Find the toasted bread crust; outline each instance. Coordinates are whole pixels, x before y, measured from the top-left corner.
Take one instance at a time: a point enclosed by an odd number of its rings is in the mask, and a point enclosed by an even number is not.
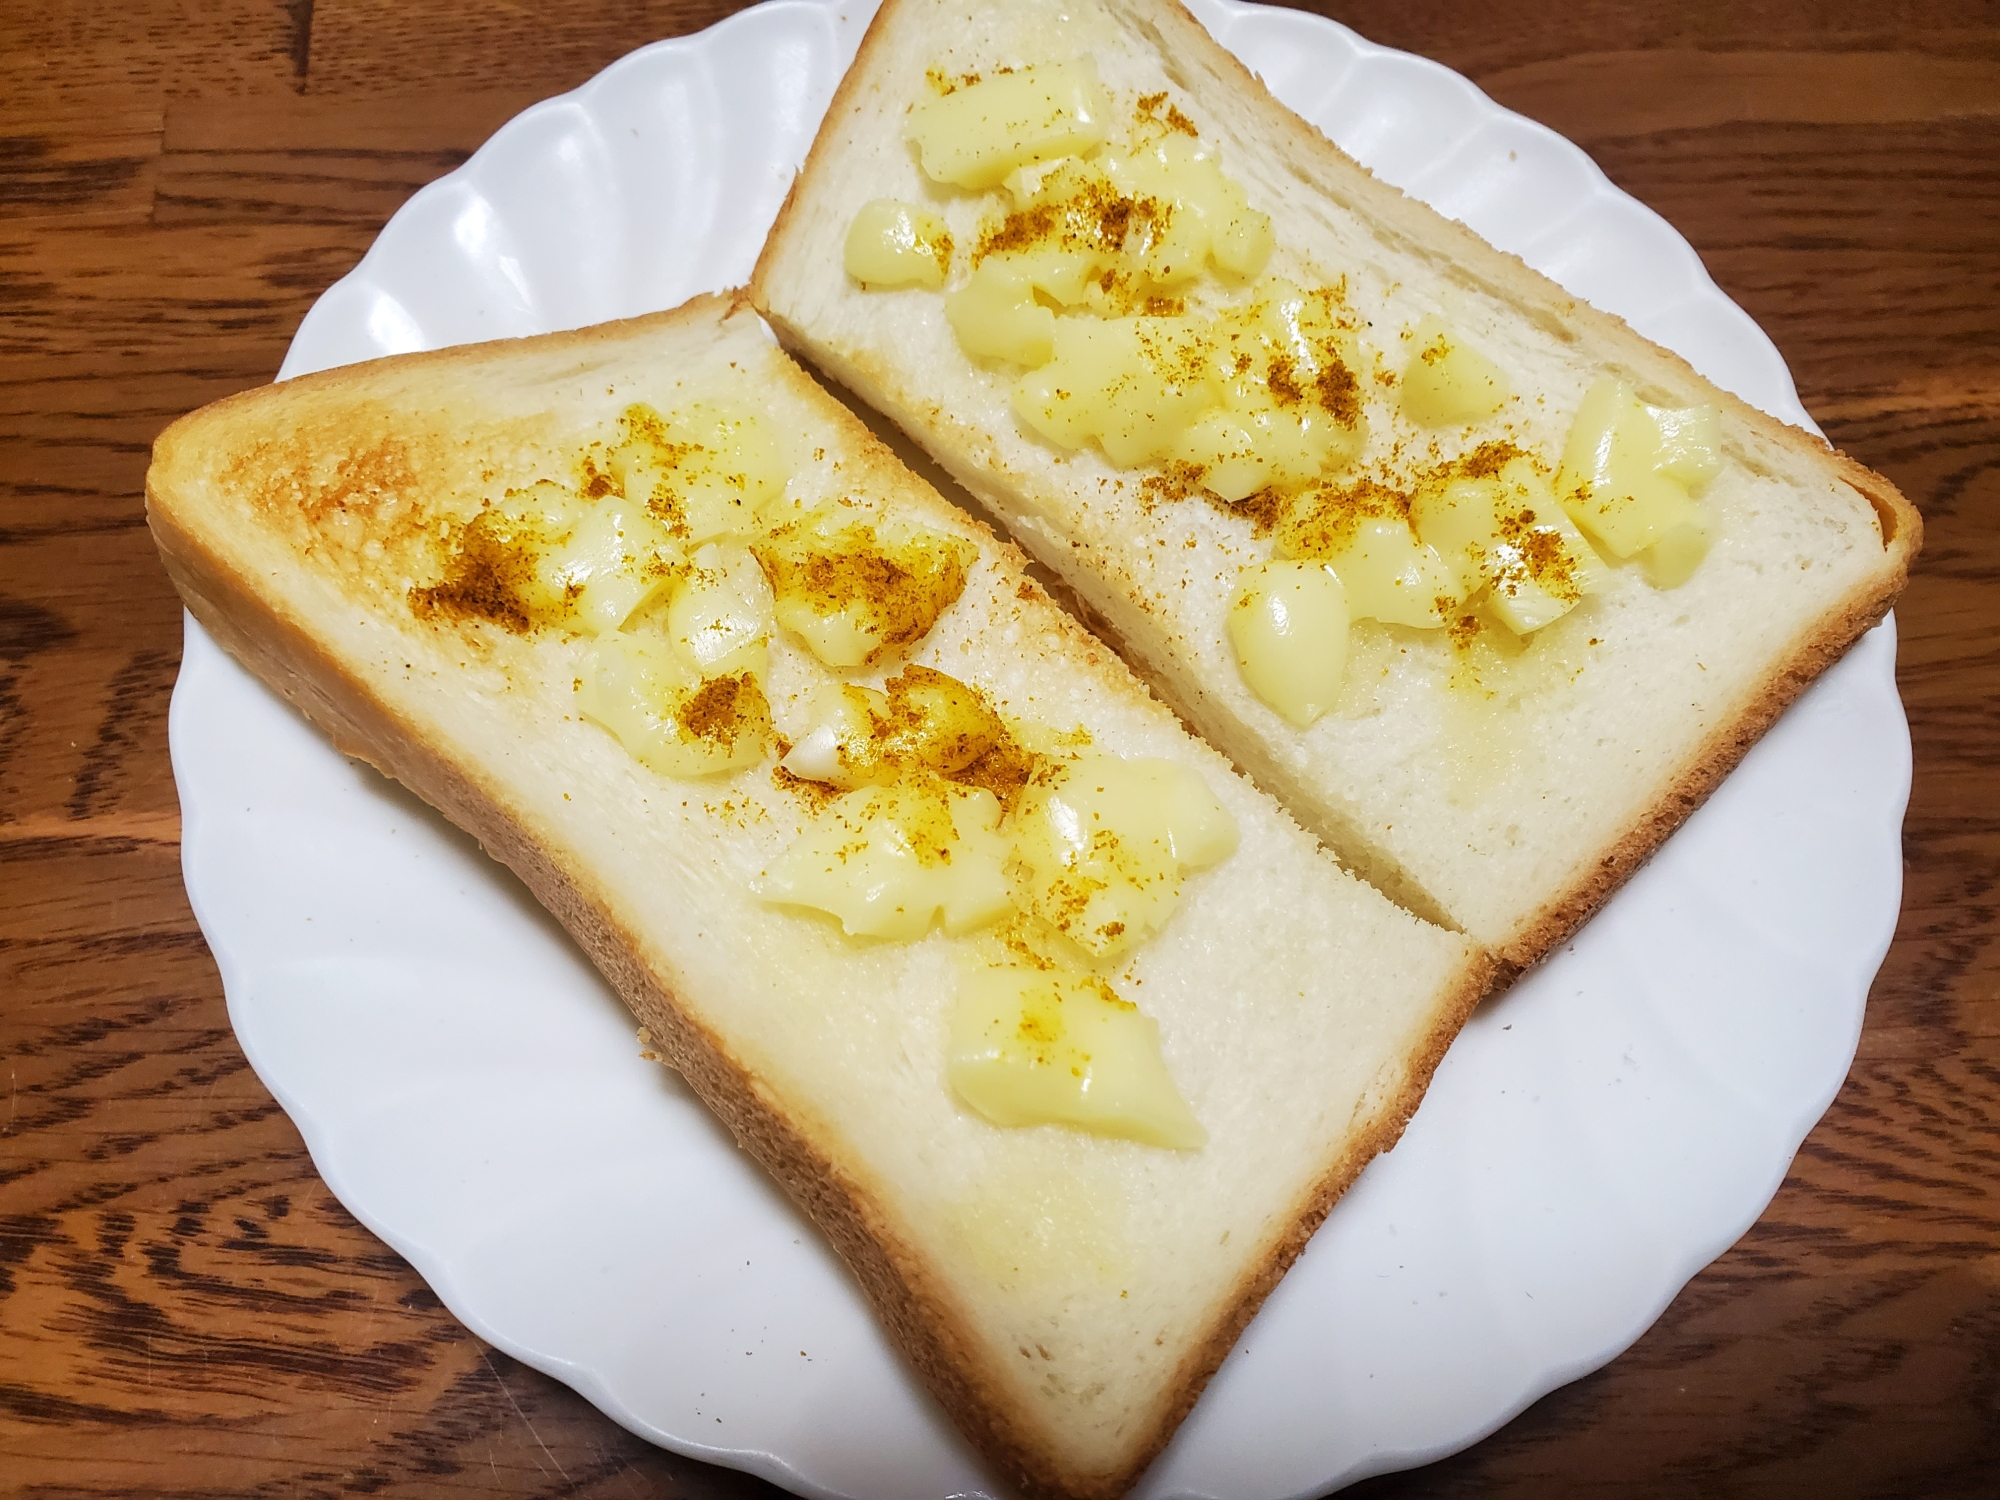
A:
[[[877,53],[887,46],[905,0],[884,0],[867,27],[852,63],[837,86],[804,163],[796,173],[741,296],[769,320],[769,314],[759,290],[764,285],[778,253],[788,239],[801,203],[801,194],[825,171],[825,163],[840,147],[839,137],[828,129],[832,123],[843,121],[850,115]]]
[[[1794,645],[1735,716],[1719,725],[1636,824],[1605,852],[1587,876],[1533,916],[1498,953],[1500,982],[1506,983],[1559,948],[1612,896],[1709,797],[1756,743],[1814,681],[1887,615],[1905,584],[1917,543],[1907,535],[1890,539],[1891,574],[1870,581],[1828,612],[1814,633]]]
[[[1189,1354],[1178,1385],[1181,1398],[1141,1463],[1134,1467],[1124,1486],[1129,1486],[1165,1445],[1253,1317],[1302,1252],[1338,1201],[1372,1159],[1396,1146],[1450,1046],[1482,999],[1491,992],[1498,970],[1491,960],[1481,955],[1469,961],[1451,988],[1444,993],[1428,1034],[1411,1058],[1402,1084],[1368,1128],[1356,1136],[1350,1146],[1303,1199],[1246,1284],[1230,1317],[1220,1322],[1207,1342]],[[1105,1490],[1105,1500],[1124,1491]]]

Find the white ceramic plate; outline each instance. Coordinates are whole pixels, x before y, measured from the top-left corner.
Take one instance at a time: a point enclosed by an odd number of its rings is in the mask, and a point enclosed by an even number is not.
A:
[[[632,1021],[517,882],[421,804],[338,754],[190,625],[171,726],[189,895],[222,970],[232,1018],[250,1062],[297,1122],[329,1186],[484,1338],[572,1385],[627,1428],[676,1450],[751,1470],[802,1492],[870,1500],[989,1494],[994,1486],[886,1346],[839,1263],[668,1072],[638,1058]],[[1898,908],[1909,751],[1885,624],[1812,689],[1705,807],[1563,953],[1476,1017],[1451,1051],[1405,1140],[1363,1176],[1257,1319],[1139,1493],[1271,1500],[1426,1461],[1475,1441],[1548,1390],[1604,1363],[1638,1337],[1686,1281],[1754,1222],[1843,1079]],[[870,8],[788,0],[628,57],[573,94],[534,107],[394,217],[360,267],[320,298],[291,346],[286,375],[393,351],[550,330],[657,308],[743,280]],[[1305,15],[1203,0],[1201,18],[1286,100],[1368,164],[1667,344],[1769,412],[1806,422],[1781,360],[1665,222],[1617,192],[1572,145],[1498,108],[1458,76]]]

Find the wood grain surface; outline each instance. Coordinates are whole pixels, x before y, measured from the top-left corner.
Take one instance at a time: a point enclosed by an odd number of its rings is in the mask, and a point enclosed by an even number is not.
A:
[[[176,414],[272,375],[301,316],[415,188],[459,163],[508,116],[653,38],[698,29],[734,7],[700,0],[10,0],[0,7],[0,900],[0,1494],[766,1496],[765,1485],[655,1450],[459,1327],[410,1268],[341,1210],[231,1037],[216,970],[183,895],[165,718],[180,647],[180,611],[142,523],[142,480],[151,438]],[[1358,1487],[1368,1497],[1557,1494],[1912,1496],[2000,1494],[2000,14],[1980,0],[1722,2],[1357,0],[1329,10],[1375,40],[1434,56],[1582,143],[1619,184],[1672,220],[1789,359],[1806,403],[1838,444],[1888,475],[1924,510],[1929,543],[1897,615],[1917,774],[1905,835],[1906,902],[1850,1078],[1760,1223],[1679,1297],[1635,1348],[1450,1461]]]

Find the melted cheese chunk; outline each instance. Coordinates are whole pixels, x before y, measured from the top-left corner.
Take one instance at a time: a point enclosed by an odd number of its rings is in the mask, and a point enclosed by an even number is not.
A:
[[[711,676],[749,671],[761,678],[767,670],[767,643],[775,624],[773,593],[758,564],[746,549],[732,544],[709,543],[694,554],[692,569],[675,587],[665,618],[668,638],[703,674]]]
[[[1344,676],[1348,642],[1349,615],[1342,580],[1326,565],[1304,561],[1270,561],[1244,569],[1239,591],[1227,615],[1227,632],[1243,681],[1261,701],[1299,728],[1307,727],[1334,707]]]
[[[1681,410],[1653,408],[1638,401],[1623,381],[1600,380],[1585,394],[1566,443],[1555,489],[1570,517],[1611,555],[1619,559],[1644,558],[1655,586],[1671,589],[1688,578],[1708,551],[1714,537],[1709,515],[1691,494],[1720,469],[1720,423],[1713,409],[1705,406]]]
[[[1051,360],[1019,381],[1012,402],[1015,413],[1028,427],[1060,448],[1075,449],[1095,440],[1113,465],[1123,468],[1162,462],[1171,455],[1185,430],[1208,408],[1220,404],[1221,394],[1202,320],[1179,317],[1084,318],[1062,319],[1054,327]]]
[[[1404,415],[1419,426],[1434,428],[1469,424],[1496,414],[1513,395],[1507,377],[1497,364],[1467,343],[1442,320],[1433,315],[1423,318],[1411,332],[1413,352],[1399,382],[1399,404]]]
[[[1047,763],[1028,784],[1011,820],[1017,858],[1017,903],[1099,959],[1121,956],[1161,928],[1176,908],[1184,873],[1217,863],[1236,848],[1237,827],[1196,771],[1172,761],[1087,754],[1070,761]]]
[[[841,670],[871,664],[889,651],[920,641],[962,591],[978,550],[970,541],[895,523],[879,530],[829,509],[779,526],[750,546],[773,588],[777,622],[801,640],[824,664]]]
[[[987,789],[962,787],[934,777],[917,777],[851,791],[834,800],[752,886],[753,892],[768,901],[817,909],[835,916],[849,935],[901,940],[920,938],[941,914],[947,934],[964,934],[998,919],[1012,909],[1004,867],[1008,848],[998,832],[1001,814],[998,800]]]
[[[599,637],[584,655],[576,687],[580,714],[610,731],[638,761],[660,774],[677,777],[700,777],[738,769],[761,760],[773,732],[769,706],[756,677],[748,672],[706,676],[669,643],[659,638],[610,632]]]
[[[607,499],[584,509],[567,540],[545,553],[540,571],[568,597],[575,626],[592,634],[615,630],[669,579],[675,551],[672,541],[645,510],[621,499]]]
[[[975,264],[999,257],[1024,269],[1035,288],[1062,306],[1109,316],[1129,312],[1156,298],[1186,290],[1207,271],[1239,283],[1261,272],[1273,246],[1270,218],[1251,207],[1242,188],[1223,174],[1215,154],[1188,137],[1169,134],[1090,158],[1075,157],[1014,172],[1006,181],[1011,204],[983,221],[974,252]]]
[[[865,203],[850,227],[844,246],[844,266],[849,276],[866,287],[920,286],[933,289],[942,286],[950,264],[954,241],[944,221],[936,214],[906,202],[884,198]]]
[[[1012,257],[991,257],[979,263],[966,285],[945,298],[944,314],[962,350],[973,357],[999,360],[1031,367],[1044,364],[1054,355],[1055,313],[1037,301],[1034,268]]]
[[[1128,202],[1162,204],[1166,210],[1144,216],[1153,232],[1147,235],[1130,268],[1156,286],[1169,287],[1191,280],[1211,262],[1221,271],[1241,279],[1261,272],[1275,244],[1269,216],[1252,208],[1242,187],[1223,174],[1217,154],[1190,136],[1170,133],[1140,144],[1126,153],[1107,153],[1102,164],[1107,179]]]
[[[1493,612],[1515,634],[1527,635],[1561,617],[1602,586],[1605,572],[1602,562],[1556,500],[1553,491],[1528,457],[1515,457],[1491,477],[1455,477],[1419,493],[1412,502],[1412,515],[1418,530],[1457,572],[1465,593],[1487,587]]]
[[[1286,494],[1352,461],[1367,443],[1354,332],[1361,325],[1334,287],[1309,293],[1278,279],[1210,316],[1187,316],[1185,293],[1209,273],[1233,292],[1261,273],[1274,247],[1272,225],[1164,93],[1141,98],[1131,139],[1117,148],[1104,146],[1102,93],[1089,58],[980,83],[915,109],[910,133],[933,180],[978,188],[1004,181],[1004,204],[982,220],[968,280],[945,297],[946,319],[968,357],[1022,366],[1010,402],[1022,427],[1064,451],[1096,445],[1115,468],[1167,467],[1178,486],[1198,485],[1229,506],[1266,491]],[[1019,123],[1051,103],[1055,80],[1071,67],[1088,67],[1097,127],[1088,142],[1055,149],[1057,135]],[[948,168],[931,127],[950,119],[977,145],[977,170]],[[997,178],[998,163],[1015,134],[1022,158]],[[1003,82],[1035,107],[1001,108]]]
[[[1464,585],[1432,544],[1412,530],[1409,502],[1399,493],[1365,479],[1345,486],[1321,485],[1301,496],[1276,527],[1276,548],[1280,556],[1323,563],[1338,576],[1343,586],[1348,619],[1372,619],[1419,628],[1440,627],[1467,592]]]
[[[1190,465],[1202,485],[1231,504],[1265,488],[1293,489],[1351,461],[1367,440],[1351,340],[1330,293],[1306,293],[1287,281],[1262,284],[1252,301],[1208,317],[1072,317],[1053,321],[1049,360],[1018,379],[1012,407],[1024,425],[1060,448],[1074,449],[1095,441],[1115,467],[1172,464]]]
[[[680,546],[647,510],[617,494],[592,499],[552,480],[540,480],[487,505],[456,533],[439,583],[412,591],[412,607],[425,618],[442,613],[480,617],[518,632],[560,627],[593,634],[615,629],[684,568]]]
[[[714,402],[696,402],[665,416],[643,403],[629,408],[622,418],[623,440],[603,455],[601,467],[629,499],[642,503],[684,546],[693,547],[715,538],[751,536],[757,530],[762,510],[782,497],[790,471],[767,420],[753,412]]]
[[[1330,292],[1307,293],[1283,278],[1262,283],[1250,304],[1225,310],[1212,325],[1211,341],[1224,404],[1191,426],[1171,456],[1197,468],[1204,487],[1229,504],[1267,488],[1291,491],[1351,462],[1367,440],[1357,378],[1358,353],[1336,297]]]
[[[904,133],[917,149],[923,170],[933,181],[976,190],[998,187],[1012,171],[1025,165],[1090,151],[1105,141],[1110,107],[1092,58],[1085,54],[1071,61],[1047,63],[963,81],[951,92],[913,107]]]
[[[1168,1148],[1198,1150],[1208,1137],[1176,1087],[1162,1056],[1158,1025],[1095,975],[1072,970],[988,966],[964,963],[950,1021],[947,1076],[955,1092],[978,1113],[1001,1126],[1061,1124]]]
[[[1025,782],[1028,762],[999,717],[978,689],[934,669],[912,663],[882,691],[852,684],[829,684],[815,699],[811,726],[781,763],[789,774],[847,789],[890,782],[913,770],[954,778],[969,772],[988,772],[984,784],[1003,787]]]

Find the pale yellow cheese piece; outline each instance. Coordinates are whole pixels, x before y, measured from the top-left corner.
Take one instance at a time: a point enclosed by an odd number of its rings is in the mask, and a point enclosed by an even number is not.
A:
[[[1720,471],[1722,459],[1719,412],[1707,403],[1689,409],[1647,408],[1660,432],[1658,468],[1661,475],[1681,483],[1694,496]],[[1650,580],[1658,588],[1671,589],[1686,581],[1706,556],[1714,540],[1712,516],[1706,505],[1699,505],[1697,518],[1686,519],[1660,536],[1643,556]]]
[[[511,491],[471,519],[457,541],[460,556],[504,560],[508,594],[533,626],[567,622],[572,599],[557,551],[572,539],[581,499],[571,490],[553,481],[545,480]]]
[[[834,506],[780,524],[749,545],[773,588],[775,619],[831,668],[848,669],[866,665],[888,651],[921,640],[960,593],[978,550],[968,541],[895,522],[876,527],[855,520]]]
[[[1243,569],[1238,592],[1227,615],[1227,632],[1243,680],[1261,701],[1301,729],[1321,718],[1335,704],[1344,675],[1348,643],[1349,614],[1342,580],[1323,563],[1275,559]]]
[[[977,1112],[1002,1127],[1063,1124],[1163,1147],[1191,1150],[1205,1146],[1208,1136],[1176,1087],[1162,1055],[1158,1024],[1095,975],[1075,970],[990,966],[969,958],[963,962],[949,1028],[947,1076],[956,1093]]]
[[[1692,493],[1696,493],[1720,472],[1722,461],[1721,417],[1714,405],[1704,404],[1689,408],[1646,407],[1659,432],[1658,471],[1684,485]]]
[[[695,402],[666,416],[640,404],[625,414],[626,438],[607,456],[607,467],[627,498],[643,504],[685,545],[692,547],[717,537],[748,537],[756,531],[763,510],[782,497],[791,470],[782,447],[765,418],[752,411],[721,403]]]
[[[1044,244],[1022,249],[995,252],[982,261],[981,266],[997,261],[1020,275],[1035,292],[1040,292],[1066,309],[1089,303],[1104,263],[1104,257],[1089,250],[1057,244]]]
[[[1252,278],[1262,270],[1275,244],[1269,216],[1252,208],[1242,187],[1225,176],[1214,149],[1184,135],[1170,134],[1123,153],[1107,153],[1102,162],[1107,176],[1126,198],[1149,198],[1172,205],[1163,231],[1145,238],[1131,267],[1157,286],[1168,287],[1191,281],[1212,261],[1217,268],[1237,278]]]
[[[1420,538],[1400,516],[1364,516],[1357,519],[1349,536],[1318,558],[1341,579],[1350,620],[1368,619],[1420,628],[1437,628],[1447,623],[1448,612],[1465,598],[1465,588],[1435,547]]]
[[[1177,905],[1184,872],[1217,863],[1235,849],[1236,826],[1197,772],[1174,761],[1086,754],[1040,770],[1023,792],[1009,825],[1017,855],[1016,902],[1098,959],[1113,959],[1127,952],[1165,925]]]
[[[998,187],[1011,172],[1024,165],[1087,152],[1101,145],[1107,137],[1110,108],[1093,59],[1086,54],[1066,62],[1049,62],[961,82],[951,93],[919,104],[910,113],[905,135],[917,147],[923,171],[934,181],[976,190]]]
[[[1613,557],[1623,560],[1644,555],[1656,587],[1676,587],[1698,566],[1713,541],[1712,521],[1690,492],[1720,468],[1719,424],[1713,411],[1703,407],[1669,411],[1641,404],[1622,381],[1604,378],[1587,391],[1570,430],[1555,488],[1570,516]]]
[[[1256,297],[1213,316],[1064,317],[1053,322],[1053,357],[1016,381],[1012,407],[1024,425],[1060,448],[1074,449],[1095,441],[1114,465],[1125,468],[1179,461],[1199,469],[1201,484],[1229,503],[1268,487],[1293,489],[1349,462],[1366,442],[1366,426],[1356,388],[1352,338],[1332,320],[1325,295],[1309,295],[1285,280],[1261,283]],[[1007,273],[1022,278],[1015,297],[1034,295],[1027,271],[1016,262]]]
[[[1200,320],[1186,317],[1139,317],[1108,319],[1081,317],[1056,321],[1052,359],[1017,382],[1012,402],[1015,413],[1028,427],[1061,448],[1076,449],[1095,439],[1113,465],[1125,468],[1160,462],[1172,454],[1186,429],[1207,408],[1221,404],[1222,391],[1214,376],[1211,347]]]
[[[474,524],[524,543],[513,588],[533,615],[561,622],[590,634],[616,629],[669,578],[680,554],[670,535],[642,507],[615,496],[592,502],[551,481],[542,481],[508,497]]]
[[[762,759],[772,733],[769,706],[756,677],[748,672],[706,677],[670,643],[656,637],[608,632],[592,643],[581,664],[576,690],[580,714],[610,731],[638,761],[660,774],[673,777],[701,777],[739,769]]]
[[[1168,456],[1199,467],[1203,486],[1227,503],[1234,503],[1270,486],[1284,491],[1309,482],[1326,470],[1343,464],[1359,446],[1356,431],[1334,421],[1324,413],[1302,406],[1287,410],[1266,402],[1247,401],[1211,410],[1186,427]]]
[[[591,634],[617,629],[668,580],[667,564],[675,550],[661,527],[643,510],[627,502],[607,499],[588,509],[578,523],[568,542],[548,555],[552,571],[571,591],[575,624]]]
[[[704,675],[749,671],[763,678],[767,667],[767,643],[775,625],[773,593],[758,564],[746,549],[736,544],[710,543],[696,551],[692,569],[676,586],[666,616],[667,636]]]
[[[1399,381],[1399,404],[1404,415],[1419,426],[1434,428],[1471,424],[1498,413],[1512,396],[1510,383],[1498,364],[1468,343],[1438,316],[1429,315],[1420,320],[1411,333],[1412,353]]]
[[[844,266],[849,275],[868,288],[914,286],[936,289],[944,284],[954,244],[946,222],[935,213],[900,200],[884,198],[865,203],[850,226],[844,245]]]
[[[1033,216],[985,221],[985,230],[998,233],[1000,253],[1063,256],[1061,280],[1043,288],[1067,306],[1090,300],[1099,313],[1122,313],[1130,302],[1184,288],[1209,269],[1239,283],[1260,273],[1274,245],[1269,216],[1251,207],[1242,187],[1224,175],[1213,150],[1185,137],[1174,135],[1086,158],[1074,157],[1022,167],[1011,173],[1004,184],[1015,211],[1034,210]]]
[[[1172,458],[1199,468],[1203,485],[1226,503],[1235,504],[1265,488],[1299,483],[1318,471],[1319,464],[1300,423],[1272,409],[1242,411],[1219,407],[1206,412],[1186,427],[1173,447]]]
[[[880,690],[857,684],[826,683],[812,700],[808,727],[781,763],[791,775],[848,789],[871,784],[887,784],[914,770],[952,777],[1012,739],[1005,725],[977,688],[934,669],[912,664]]]
[[[923,936],[940,915],[947,934],[961,935],[997,920],[1012,910],[1005,865],[1008,847],[998,831],[1002,811],[991,791],[958,786],[934,777],[910,777],[888,786],[867,786],[837,797],[751,886],[754,893],[774,903],[808,907],[836,916],[847,934],[905,941]]]
[[[1528,635],[1561,617],[1604,584],[1605,567],[1528,457],[1515,457],[1493,476],[1455,478],[1422,491],[1412,499],[1412,519],[1418,532],[1458,574],[1465,593],[1486,586],[1493,612],[1515,634]]]
[[[1032,367],[1046,363],[1054,353],[1055,313],[1035,300],[1035,286],[1030,267],[1011,256],[990,256],[979,264],[966,284],[946,297],[943,310],[960,346],[967,354]]]
[[[878,689],[835,681],[823,684],[809,705],[810,723],[779,764],[790,775],[851,790],[871,784],[890,784],[901,774],[901,766],[881,762],[874,753],[874,723],[888,712],[888,697]]]

